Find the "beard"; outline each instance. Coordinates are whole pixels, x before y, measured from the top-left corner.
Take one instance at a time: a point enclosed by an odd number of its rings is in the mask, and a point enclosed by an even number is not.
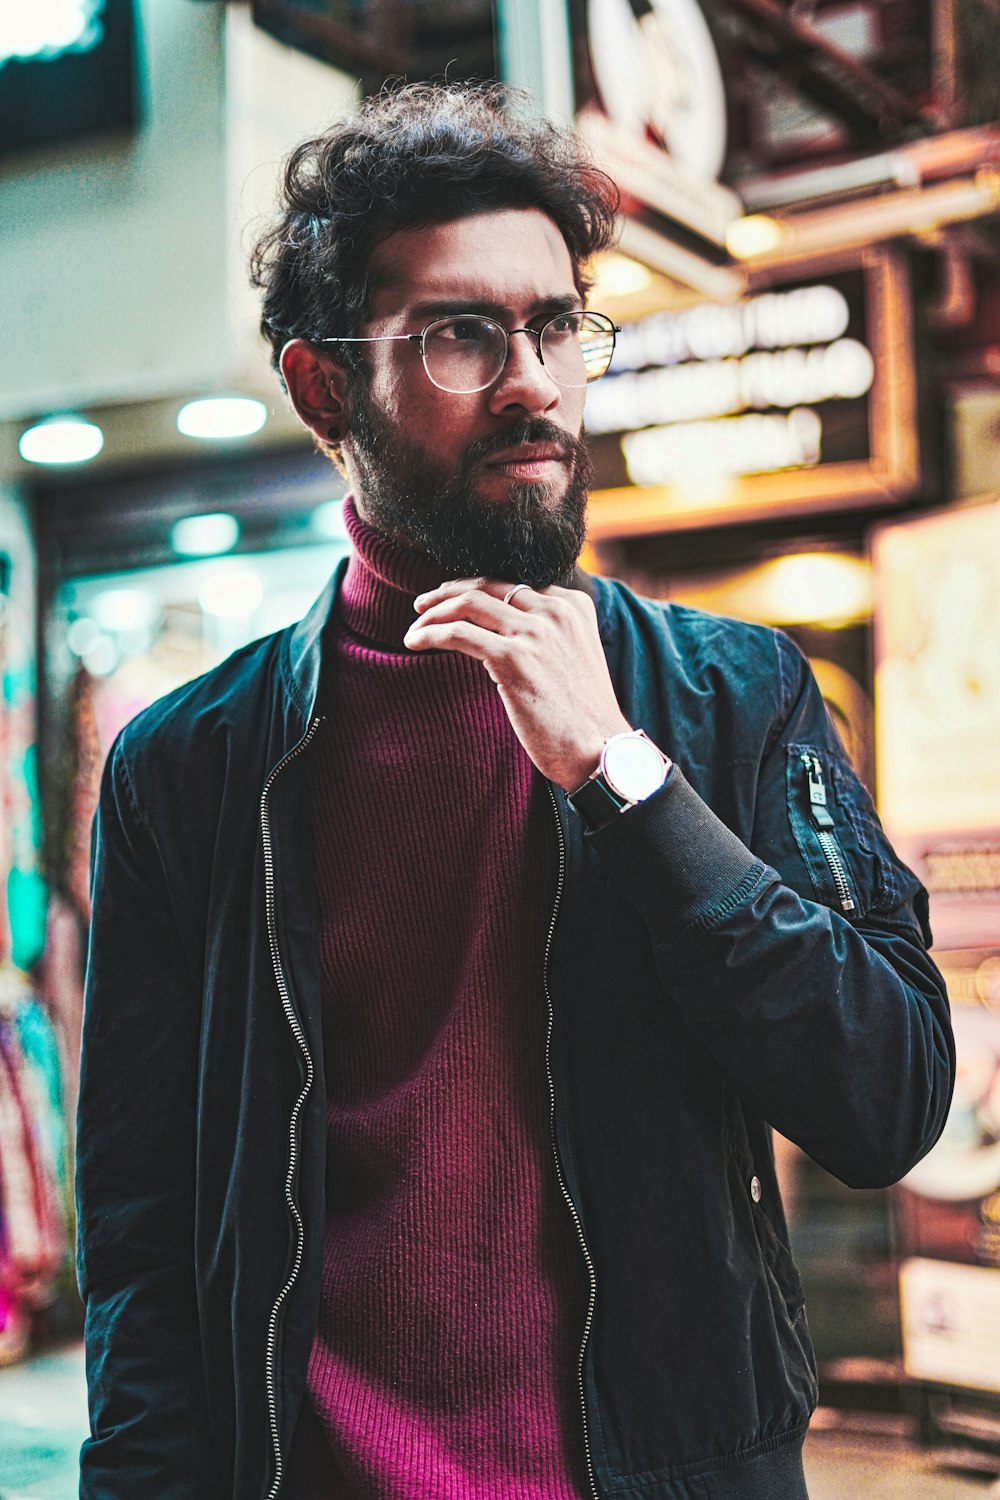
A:
[[[441,566],[448,577],[483,577],[524,582],[536,589],[569,582],[586,538],[586,501],[594,473],[586,442],[545,419],[525,420],[490,438],[470,442],[457,469],[440,462],[394,427],[372,399],[362,378],[352,391],[350,453],[360,484],[365,515],[374,528],[392,540],[417,548]],[[511,481],[505,501],[486,501],[476,496],[476,471],[491,455],[533,442],[557,445],[566,465],[569,480],[560,498],[547,483]]]

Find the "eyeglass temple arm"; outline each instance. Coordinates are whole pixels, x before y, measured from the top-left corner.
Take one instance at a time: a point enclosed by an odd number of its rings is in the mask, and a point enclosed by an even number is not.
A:
[[[424,334],[368,336],[336,336],[319,339],[315,342],[365,342],[388,341],[410,341],[422,343]],[[530,333],[538,337],[543,329],[520,328],[507,331],[508,339],[516,333]],[[615,334],[622,332],[622,326],[612,324],[612,329]],[[561,315],[557,314],[553,321]]]
[[[387,341],[409,341],[422,342],[422,334],[412,334],[408,335],[391,335],[360,337],[356,336],[336,336],[319,339],[315,342],[364,342]]]

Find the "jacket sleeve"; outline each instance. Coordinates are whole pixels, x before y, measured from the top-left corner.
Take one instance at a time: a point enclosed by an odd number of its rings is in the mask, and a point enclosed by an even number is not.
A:
[[[750,847],[726,827],[675,766],[660,792],[588,836],[650,930],[662,987],[756,1112],[850,1186],[884,1186],[898,1180],[931,1148],[943,1128],[954,1083],[954,1048],[944,981],[928,954],[927,897],[917,879],[895,856],[837,738],[808,665],[786,637],[775,636],[784,706],[759,765]],[[810,808],[807,767],[818,763],[828,799],[829,837],[820,840]],[[835,881],[830,856],[846,876],[846,896]]]
[[[86,1304],[85,1334],[91,1429],[81,1453],[81,1500],[132,1500],[141,1493],[176,1500],[217,1495],[210,1457],[195,1288],[193,1241],[196,1070],[199,1026],[198,988],[184,955],[156,847],[138,806],[120,737],[105,769],[92,846],[93,915],[88,959],[77,1136],[78,1281]]]

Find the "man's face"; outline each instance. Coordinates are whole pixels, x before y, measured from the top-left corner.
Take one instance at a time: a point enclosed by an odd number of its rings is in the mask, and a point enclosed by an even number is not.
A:
[[[537,357],[537,339],[521,333],[511,339],[506,367],[491,387],[471,394],[442,391],[428,378],[416,342],[364,344],[366,374],[352,381],[348,397],[349,434],[343,447],[360,514],[383,533],[425,551],[452,576],[482,575],[543,585],[568,579],[584,541],[586,496],[593,472],[581,434],[585,389],[557,386]],[[582,307],[567,246],[551,219],[536,209],[510,209],[398,232],[377,246],[371,260],[372,307],[364,335],[419,333],[433,319],[464,312],[481,312],[508,328],[538,328],[559,310]]]

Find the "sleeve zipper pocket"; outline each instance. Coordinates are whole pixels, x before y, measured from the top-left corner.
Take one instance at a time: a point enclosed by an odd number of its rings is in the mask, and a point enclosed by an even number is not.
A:
[[[800,757],[806,773],[808,788],[810,819],[833,879],[841,910],[845,913],[855,912],[856,906],[848,877],[846,863],[834,832],[834,821],[827,807],[827,793],[822,764],[816,755],[804,750]]]

